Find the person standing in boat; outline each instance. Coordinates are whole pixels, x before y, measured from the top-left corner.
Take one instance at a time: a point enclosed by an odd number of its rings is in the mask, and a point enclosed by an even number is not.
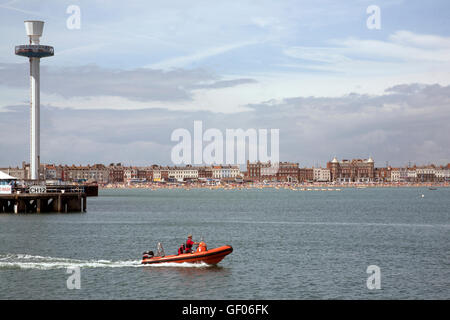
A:
[[[188,238],[186,242],[186,251],[184,252],[188,253],[192,253],[192,249],[193,245],[195,245],[199,244],[198,242],[194,242],[192,239],[192,235],[190,234],[189,233]]]

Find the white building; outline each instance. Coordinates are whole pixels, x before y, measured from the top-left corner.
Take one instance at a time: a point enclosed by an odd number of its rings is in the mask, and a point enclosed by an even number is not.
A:
[[[450,169],[444,169],[440,168],[442,169],[435,169],[435,177],[440,181],[450,180]]]
[[[426,167],[424,168],[416,168],[416,178],[417,176],[418,175],[435,175],[435,173],[436,169],[431,167]]]
[[[391,181],[394,182],[398,182],[402,180],[401,177],[401,171],[397,169],[393,169],[391,172]]]
[[[129,182],[133,179],[137,179],[138,177],[138,169],[134,167],[126,167],[124,170],[124,180],[125,182]]]
[[[329,169],[325,168],[313,168],[313,177],[314,181],[321,182],[327,182],[331,181],[331,172]]]
[[[154,168],[153,171],[153,181],[160,181],[161,179],[161,170],[158,168]]]
[[[239,166],[225,165],[218,165],[212,167],[212,177],[215,179],[232,179],[237,177],[241,175],[240,171]]]
[[[278,172],[280,167],[278,163],[271,164],[270,160],[268,163],[264,163],[260,165],[261,174],[260,172],[261,177],[274,177],[276,176]]]
[[[177,179],[179,181],[183,181],[187,179],[197,179],[198,177],[198,169],[191,166],[188,166],[184,167],[170,167],[168,173],[168,177]]]
[[[408,180],[412,181],[416,180],[417,176],[417,171],[414,169],[408,169],[407,172],[407,176]]]

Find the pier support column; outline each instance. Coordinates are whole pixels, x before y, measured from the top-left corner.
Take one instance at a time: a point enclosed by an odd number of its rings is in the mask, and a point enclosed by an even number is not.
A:
[[[41,213],[41,209],[42,203],[44,199],[37,199],[36,202],[36,213]]]
[[[49,212],[58,212],[58,199],[57,197],[53,197],[49,200],[48,209],[49,207]]]
[[[82,207],[82,211],[85,212],[87,211],[87,198],[85,194],[82,198],[83,205]]]
[[[15,204],[14,200],[7,200],[5,204],[5,213],[13,213],[14,211],[14,202]]]
[[[37,199],[24,199],[25,207],[25,212],[28,213],[35,213],[36,211]]]
[[[19,199],[17,199],[14,204],[14,213],[16,214],[21,213],[25,213],[26,211],[26,204],[23,200]]]
[[[72,197],[67,200],[67,212],[81,212],[82,208],[81,203],[82,198],[79,194],[78,196]]]
[[[62,199],[63,200],[61,195],[58,195],[56,200],[56,210],[58,213],[62,213],[63,211],[63,203]]]

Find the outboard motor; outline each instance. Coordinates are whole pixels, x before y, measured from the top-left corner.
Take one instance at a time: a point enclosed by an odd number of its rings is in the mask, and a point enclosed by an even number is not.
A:
[[[143,259],[148,259],[153,257],[154,255],[153,251],[147,251],[143,253]]]

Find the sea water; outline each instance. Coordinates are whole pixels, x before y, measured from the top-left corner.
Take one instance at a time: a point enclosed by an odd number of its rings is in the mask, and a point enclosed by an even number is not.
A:
[[[0,214],[0,299],[187,299],[303,299],[450,299],[450,188],[443,188],[433,191],[426,188],[385,188],[347,189],[339,190],[307,191],[283,189],[219,190],[200,189],[186,190],[153,190],[140,189],[101,190],[98,198],[88,198],[88,213],[64,214]],[[140,265],[142,251],[155,250],[158,242],[162,242],[166,255],[175,254],[190,232],[196,240],[204,239],[209,248],[230,244],[235,250],[216,266],[194,264]],[[379,289],[368,287],[368,279],[374,275],[367,272],[369,266],[378,266]],[[76,270],[79,277],[79,289],[67,285]]]

